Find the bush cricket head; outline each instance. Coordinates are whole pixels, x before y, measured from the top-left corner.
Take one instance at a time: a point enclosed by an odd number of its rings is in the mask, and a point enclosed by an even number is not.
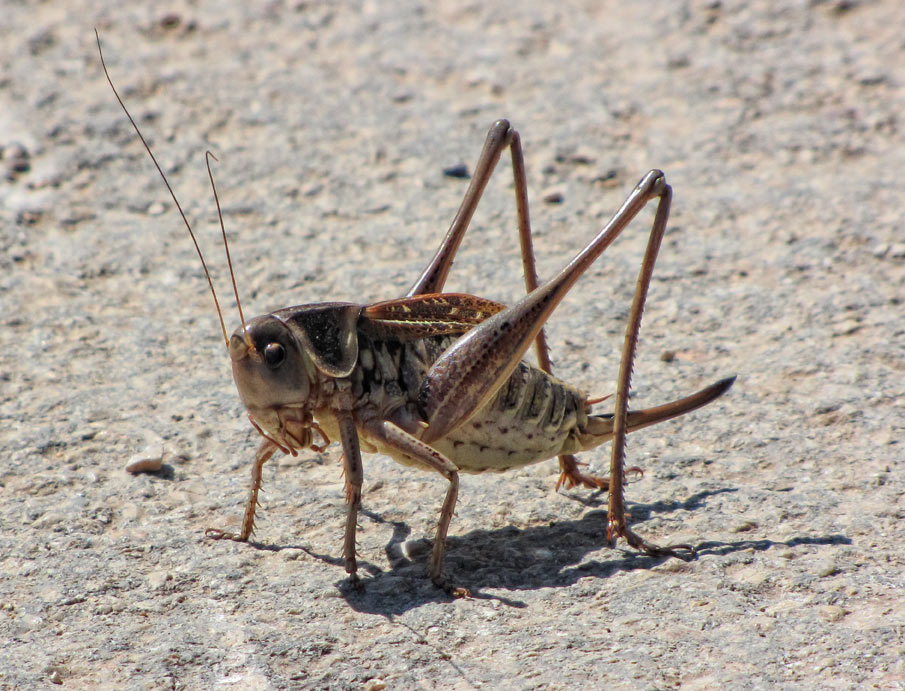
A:
[[[314,365],[290,327],[275,316],[267,315],[252,319],[245,326],[236,330],[231,337],[228,348],[235,382],[242,401],[251,416],[260,422],[264,420],[267,410],[288,407],[299,407],[307,404],[314,378]]]

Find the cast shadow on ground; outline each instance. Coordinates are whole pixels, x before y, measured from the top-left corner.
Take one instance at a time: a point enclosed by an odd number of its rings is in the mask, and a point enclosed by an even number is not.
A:
[[[672,558],[648,556],[630,549],[606,551],[607,559],[586,559],[589,554],[600,551],[605,544],[606,511],[590,510],[579,519],[523,528],[510,526],[489,530],[477,530],[447,539],[446,574],[454,585],[467,588],[475,599],[496,599],[509,606],[523,608],[526,604],[517,598],[500,595],[498,589],[514,592],[552,587],[567,587],[586,577],[605,578],[616,572],[651,568]],[[344,579],[336,584],[340,592],[354,610],[392,617],[429,602],[450,600],[450,596],[434,586],[426,575],[426,564],[431,545],[429,539],[409,540],[411,530],[403,521],[388,521],[373,512],[362,511],[369,519],[393,526],[393,535],[385,549],[391,569],[385,570],[366,562],[360,562],[361,583],[356,586]],[[850,539],[841,535],[801,536],[778,542],[765,539],[728,542],[707,541],[696,545],[699,555],[725,555],[751,549],[762,551],[777,546],[792,547],[805,544],[850,544]],[[653,515],[693,510],[702,506],[708,497],[736,490],[725,488],[696,493],[684,501],[665,500],[649,504],[631,504],[632,521],[644,535],[643,523]],[[336,558],[325,558],[331,563],[342,563]],[[493,595],[483,591],[491,588],[498,590]]]
[[[174,466],[164,462],[157,470],[143,470],[131,473],[133,476],[138,475],[144,475],[163,480],[170,481],[175,479],[176,475]]]
[[[586,560],[588,554],[601,551],[605,544],[606,511],[594,508],[577,520],[553,522],[545,525],[522,528],[511,526],[488,530],[474,530],[464,535],[449,537],[447,546],[446,575],[455,586],[467,588],[474,599],[494,599],[513,607],[526,607],[525,602],[499,594],[499,588],[513,592],[553,587],[568,587],[587,577],[606,578],[618,571],[647,570],[674,557],[652,557],[628,548],[603,552],[610,558]],[[452,597],[431,583],[425,571],[432,543],[427,539],[410,540],[411,529],[404,521],[390,521],[371,511],[362,508],[362,516],[378,523],[392,526],[393,534],[385,549],[390,570],[359,558],[360,583],[355,584],[344,578],[335,584],[341,595],[357,611],[393,617],[430,602],[450,601]],[[795,537],[785,541],[743,540],[729,542],[705,541],[695,545],[699,556],[722,556],[751,549],[762,551],[779,546],[850,544],[850,539],[842,535]],[[648,504],[630,503],[632,522],[643,536],[643,523],[653,515],[700,508],[709,497],[736,490],[725,488],[699,492],[683,501],[663,500]],[[314,558],[341,569],[344,560],[338,555],[321,554],[303,546],[292,545]],[[291,546],[268,546],[252,543],[256,548],[278,551]],[[484,591],[491,588],[498,591],[492,594]]]

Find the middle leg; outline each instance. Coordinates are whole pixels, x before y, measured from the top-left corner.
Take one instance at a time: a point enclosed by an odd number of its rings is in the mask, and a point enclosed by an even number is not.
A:
[[[436,471],[445,477],[449,483],[441,509],[433,546],[428,565],[428,571],[432,581],[452,595],[458,597],[470,595],[468,589],[454,587],[448,583],[444,574],[444,560],[446,548],[446,540],[450,523],[453,516],[458,496],[459,480],[458,468],[445,456],[427,444],[419,440],[392,422],[378,419],[373,419],[362,422],[370,437],[401,452],[423,469]]]

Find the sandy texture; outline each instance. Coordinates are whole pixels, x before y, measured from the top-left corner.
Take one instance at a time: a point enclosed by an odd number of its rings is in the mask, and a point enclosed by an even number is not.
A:
[[[6,688],[383,688],[648,688],[905,687],[905,484],[903,456],[905,240],[901,172],[905,167],[905,10],[900,0],[784,2],[314,2],[132,4],[116,11],[75,2],[3,2],[0,26],[0,315],[0,604],[0,683]],[[207,287],[173,205],[102,78],[92,27],[100,28],[110,69],[195,223],[226,304],[227,328],[236,327],[204,164],[205,148],[218,154],[217,177],[246,314],[325,299],[369,302],[401,295],[433,253],[467,184],[442,173],[450,165],[474,165],[490,122],[508,116],[524,136],[541,276],[549,276],[593,235],[648,168],[661,167],[676,191],[672,217],[652,288],[634,380],[634,406],[658,404],[735,372],[739,380],[727,396],[703,411],[632,436],[628,460],[647,471],[627,492],[637,530],[654,541],[694,541],[698,560],[656,559],[604,547],[605,493],[555,492],[556,461],[498,476],[465,477],[449,543],[448,572],[475,597],[453,602],[425,578],[426,548],[446,486],[443,479],[368,456],[360,544],[364,591],[348,589],[340,561],[344,501],[337,449],[276,460],[265,468],[265,509],[255,545],[212,542],[202,530],[237,522],[256,439],[235,393]],[[647,211],[583,279],[549,325],[559,375],[597,394],[611,393],[630,295],[651,216]],[[508,161],[490,184],[447,288],[512,302],[522,290]],[[159,458],[157,474],[129,474],[127,463]],[[605,473],[607,448],[584,457]]]

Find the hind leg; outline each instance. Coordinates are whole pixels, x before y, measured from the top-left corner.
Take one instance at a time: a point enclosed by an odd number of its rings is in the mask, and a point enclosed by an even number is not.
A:
[[[440,247],[430,263],[410,290],[408,296],[442,291],[453,260],[491,175],[504,149],[508,147],[511,155],[520,245],[526,292],[530,293],[539,286],[530,222],[526,175],[523,152],[518,132],[505,120],[499,120],[491,126],[473,176],[459,209]],[[594,489],[605,489],[609,487],[609,479],[583,473],[579,468],[583,465],[572,453],[558,456],[561,472],[556,487],[557,491],[564,483],[567,488],[582,486]],[[552,364],[544,331],[541,330],[535,340],[535,348],[539,368],[552,375]]]
[[[508,147],[511,155],[520,245],[526,292],[530,293],[539,286],[530,222],[526,175],[523,152],[518,132],[504,119],[493,124],[489,131],[473,177],[460,207],[439,249],[408,294],[415,295],[442,291],[454,257],[462,240],[488,181],[504,149]],[[609,479],[583,473],[579,468],[583,465],[572,453],[558,456],[561,472],[556,489],[565,484],[567,488],[582,486],[594,489],[604,489],[609,487]],[[544,331],[540,330],[535,340],[535,348],[539,368],[552,375],[552,364]]]
[[[654,556],[676,556],[682,558],[695,557],[696,551],[692,545],[678,544],[662,547],[645,540],[630,529],[626,518],[624,502],[624,479],[625,437],[629,429],[628,395],[640,328],[642,314],[656,259],[666,227],[673,192],[662,174],[658,170],[653,176],[643,179],[649,183],[645,190],[647,199],[659,197],[657,209],[638,279],[629,317],[620,364],[613,421],[613,433],[608,513],[607,540],[612,548],[621,536],[631,546]]]

